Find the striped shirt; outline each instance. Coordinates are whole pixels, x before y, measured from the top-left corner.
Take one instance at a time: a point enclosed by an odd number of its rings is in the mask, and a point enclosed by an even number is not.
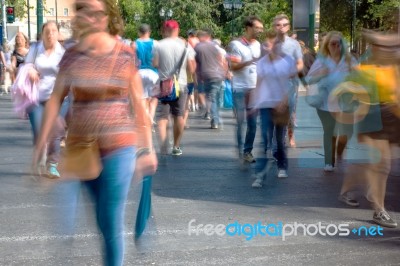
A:
[[[120,148],[136,144],[135,125],[129,94],[129,87],[131,78],[136,70],[134,63],[135,56],[133,51],[130,47],[117,42],[113,50],[110,54],[102,56],[89,56],[84,52],[78,51],[75,46],[66,51],[65,55],[60,63],[60,74],[65,75],[63,80],[65,88],[65,93],[71,95],[73,100],[68,121],[68,138],[91,137],[97,138],[101,151],[111,151]],[[141,88],[134,92],[141,93]],[[118,48],[120,51],[116,54]]]

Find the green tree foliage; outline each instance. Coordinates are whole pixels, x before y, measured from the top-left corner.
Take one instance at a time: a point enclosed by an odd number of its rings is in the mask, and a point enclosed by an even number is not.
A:
[[[27,5],[26,0],[6,0],[5,2],[6,6],[13,6],[14,8],[15,17],[21,19],[27,16],[27,9],[28,9]],[[34,1],[36,0],[32,0],[30,1]]]
[[[342,32],[345,37],[350,41],[352,23],[355,23],[355,49],[362,52],[365,50],[365,43],[361,39],[361,31],[363,28],[370,29],[376,29],[385,31],[398,32],[399,19],[400,15],[399,12],[400,0],[334,0],[321,0],[320,17],[320,32],[328,32],[334,30]],[[354,18],[354,10],[356,14]]]
[[[352,3],[351,5],[352,0],[334,0],[336,1],[328,0],[320,0],[320,32],[339,31],[345,36],[350,37],[351,33],[352,14]]]
[[[276,14],[281,13],[291,14],[291,0],[243,0],[243,8],[233,11],[224,9],[223,4],[223,0],[172,0],[168,1],[150,0],[119,0],[119,4],[127,25],[126,37],[133,39],[137,37],[136,32],[136,24],[145,23],[149,24],[153,29],[152,36],[157,39],[161,38],[160,29],[166,17],[160,17],[159,12],[162,8],[166,10],[172,9],[173,13],[172,18],[176,20],[180,23],[181,33],[181,37],[186,37],[186,32],[190,29],[201,29],[206,28],[211,29],[216,37],[221,39],[226,43],[232,36],[239,36],[242,32],[242,22],[245,17],[249,15],[258,15],[265,23],[265,27],[269,27],[272,23],[272,19]],[[141,20],[136,22],[132,19],[135,13],[139,13]]]
[[[398,31],[400,15],[400,0],[368,0],[369,5],[370,5],[364,17],[367,20],[371,20],[375,21],[376,28],[387,31]]]
[[[176,20],[180,23],[182,37],[186,37],[186,32],[190,29],[199,29],[206,28],[211,29],[214,33],[215,37],[222,39],[224,43],[228,42],[232,37],[239,36],[242,32],[243,28],[242,23],[245,17],[251,15],[258,15],[264,22],[264,27],[267,29],[271,27],[273,17],[280,13],[285,13],[290,17],[292,13],[292,0],[242,0],[243,4],[243,8],[233,11],[224,9],[223,4],[223,0],[171,0],[167,1],[151,0],[119,0],[119,4],[123,15],[127,24],[126,31],[126,36],[132,39],[137,38],[137,26],[141,23],[147,23],[152,27],[153,31],[152,36],[157,39],[161,38],[160,29],[165,17],[160,17],[159,12],[162,9],[167,10],[171,9],[174,12],[172,18]],[[359,37],[359,33],[362,28],[370,28],[397,31],[400,0],[320,0],[320,32],[326,32],[334,30],[342,32],[345,37],[349,40],[350,38],[353,20],[353,11],[354,1],[356,4],[356,33],[355,38]],[[135,14],[140,14],[140,20],[135,22],[134,18]]]

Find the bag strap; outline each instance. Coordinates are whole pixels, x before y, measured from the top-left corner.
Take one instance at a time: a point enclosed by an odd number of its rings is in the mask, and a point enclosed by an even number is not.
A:
[[[108,76],[111,76],[113,72],[115,66],[116,60],[120,51],[121,47],[123,44],[119,41],[117,39],[116,46],[117,46],[116,49],[115,53],[113,53],[113,57],[112,62],[110,66]]]
[[[35,62],[37,57],[39,46],[39,42],[33,42],[33,43],[29,45],[31,46],[29,47],[34,48],[34,55],[32,59],[33,60],[31,60],[28,62],[26,59],[24,63],[32,63],[34,66],[35,64]],[[28,59],[28,58],[29,57],[25,58]],[[29,52],[28,53],[29,55]]]
[[[179,76],[180,71],[182,66],[188,50],[188,43],[186,42],[185,48],[178,64],[178,66],[175,72],[175,75],[178,76]]]
[[[34,56],[33,63],[34,65],[36,60],[39,47],[39,43],[37,43],[35,47],[35,53]]]

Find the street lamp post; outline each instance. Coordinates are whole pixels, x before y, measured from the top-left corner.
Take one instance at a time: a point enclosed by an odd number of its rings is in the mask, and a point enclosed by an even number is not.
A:
[[[355,38],[356,24],[357,4],[357,0],[353,0],[353,13],[352,22],[351,37],[352,35],[351,42],[351,49],[354,50],[355,48]]]
[[[134,18],[135,22],[136,22],[140,21],[141,17],[140,14],[136,13],[135,12]]]
[[[37,37],[41,37],[41,33],[43,22],[43,0],[37,0]],[[38,40],[40,39],[38,38],[37,38]]]
[[[241,0],[224,0],[223,5],[225,9],[230,10],[231,10],[232,14],[231,27],[231,35],[233,38],[234,31],[234,27],[233,22],[235,15],[235,9],[239,9],[242,8],[243,4]]]
[[[160,12],[159,13],[160,17],[165,18],[163,19],[167,20],[171,19],[173,15],[173,11],[171,9],[165,10],[163,9],[165,8],[161,8]]]
[[[1,0],[1,4],[2,22],[2,43],[6,42],[8,37],[7,33],[7,29],[6,12],[6,7],[5,0]]]
[[[57,0],[55,0],[55,10],[56,22],[58,26],[58,5]]]

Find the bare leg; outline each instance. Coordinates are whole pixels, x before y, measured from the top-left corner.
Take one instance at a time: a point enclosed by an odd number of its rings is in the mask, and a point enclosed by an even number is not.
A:
[[[160,153],[163,154],[167,154],[167,147],[168,142],[167,135],[168,119],[160,119],[158,122],[159,133],[160,143]]]
[[[154,120],[155,114],[158,103],[158,99],[154,97],[155,98],[151,97],[153,98],[150,98],[148,105],[149,104],[148,110],[149,108],[149,112],[151,119],[152,123]]]
[[[180,142],[183,134],[184,128],[184,118],[181,116],[174,116],[174,124],[173,128],[174,136],[174,147],[180,147]]]

